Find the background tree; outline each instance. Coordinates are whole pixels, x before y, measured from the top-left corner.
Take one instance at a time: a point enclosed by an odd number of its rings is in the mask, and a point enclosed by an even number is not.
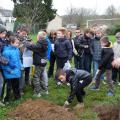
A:
[[[109,5],[105,12],[106,15],[111,18],[112,17],[116,17],[120,14],[116,11],[118,10],[112,5],[110,7]]]
[[[54,9],[52,9],[52,0],[13,0],[14,4],[13,16],[16,17],[18,22],[26,23],[31,29],[31,26],[35,25],[37,23],[39,25],[46,25],[47,22],[54,18],[55,14],[56,14],[56,10]]]

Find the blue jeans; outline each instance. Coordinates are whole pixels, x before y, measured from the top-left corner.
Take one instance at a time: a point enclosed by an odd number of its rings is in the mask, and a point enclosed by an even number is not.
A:
[[[100,62],[101,61],[97,61],[93,60],[93,78],[95,78],[96,73],[98,69]],[[104,80],[104,74],[102,74],[100,78],[102,80]]]

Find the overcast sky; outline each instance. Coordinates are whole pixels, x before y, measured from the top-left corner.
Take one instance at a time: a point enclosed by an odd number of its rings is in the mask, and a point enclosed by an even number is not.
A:
[[[69,6],[72,6],[78,8],[82,7],[86,8],[90,8],[95,10],[99,13],[101,14],[104,13],[105,10],[108,6],[113,5],[118,9],[119,7],[120,9],[120,0],[53,0],[53,4],[54,8],[55,8],[59,11],[56,12],[60,15],[64,15],[66,13],[66,9],[69,8],[71,7]],[[13,10],[11,9],[13,9],[13,2],[10,0],[0,0],[0,7],[7,9]]]

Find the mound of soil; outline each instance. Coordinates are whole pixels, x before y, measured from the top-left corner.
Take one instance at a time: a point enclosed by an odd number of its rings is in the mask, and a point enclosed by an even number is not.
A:
[[[64,110],[66,109],[62,107],[48,102],[49,101],[41,100],[32,100],[30,99],[28,100],[17,107],[16,109],[9,113],[8,118],[8,120],[78,120],[76,116],[72,113],[66,110]]]
[[[98,116],[100,120],[120,120],[120,105],[98,105],[96,106],[95,106],[94,110],[97,114],[97,116]]]

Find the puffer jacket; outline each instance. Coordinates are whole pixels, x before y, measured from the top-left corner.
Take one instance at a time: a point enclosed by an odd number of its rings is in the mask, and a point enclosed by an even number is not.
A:
[[[61,58],[67,58],[69,61],[72,57],[72,46],[70,42],[70,41],[65,38],[58,38],[55,42],[55,53],[56,57]]]
[[[6,66],[2,66],[3,72],[5,79],[20,78],[21,76],[21,68],[22,66],[20,58],[20,53],[19,49],[13,46],[9,45],[8,45],[4,47],[2,54],[5,58],[7,58],[9,62]]]

